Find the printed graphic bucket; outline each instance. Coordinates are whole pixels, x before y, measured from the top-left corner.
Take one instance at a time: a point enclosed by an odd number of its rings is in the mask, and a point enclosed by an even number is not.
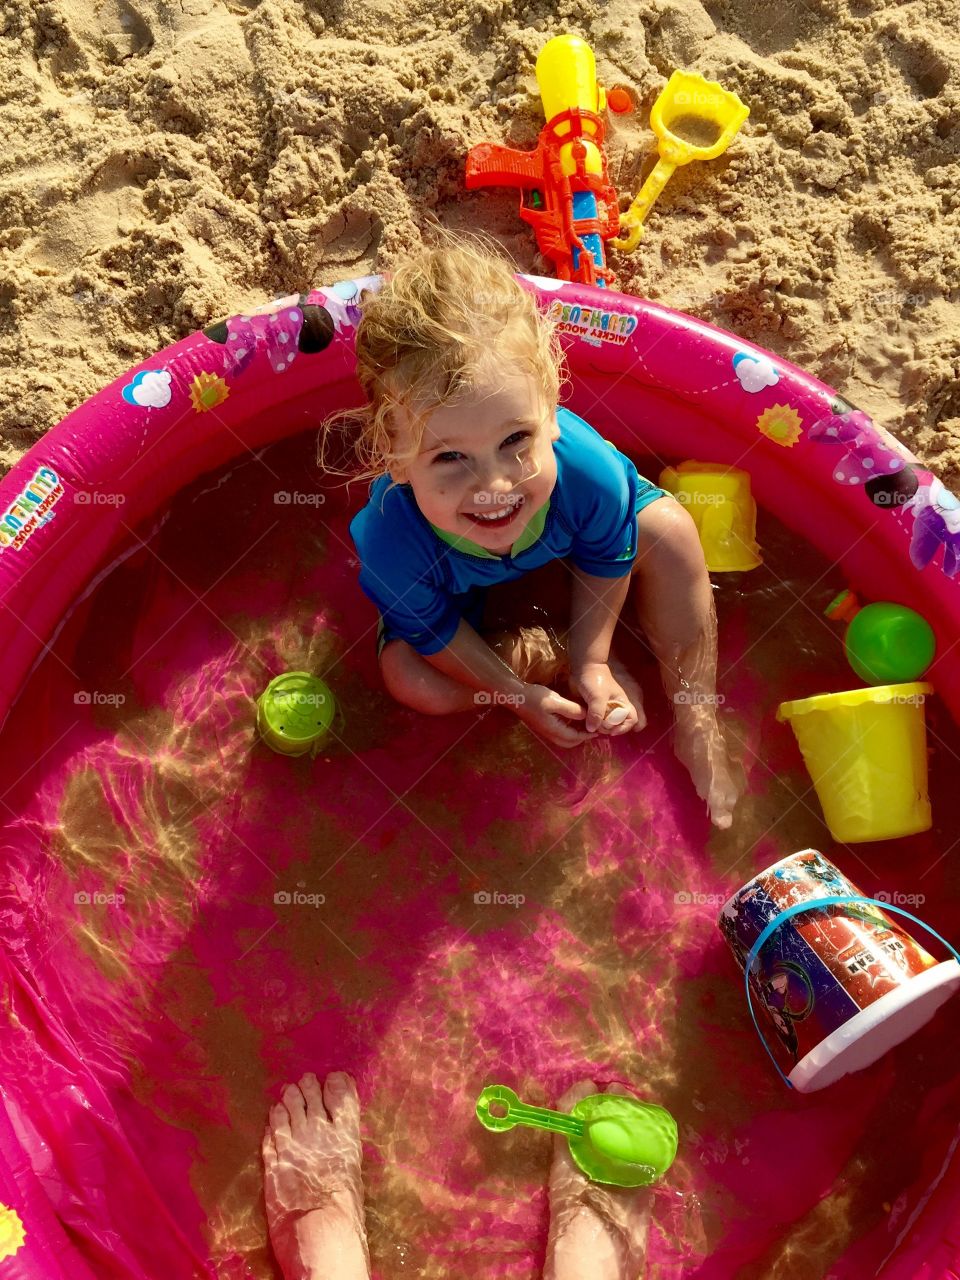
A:
[[[761,872],[730,898],[717,921],[742,970],[750,968],[748,992],[761,1015],[753,1017],[769,1054],[789,1083],[802,1092],[812,1092],[870,1064],[925,1024],[960,984],[960,965],[955,958],[938,962],[818,851],[810,849],[791,855]],[[804,903],[837,898],[857,898],[804,910]],[[892,905],[889,910],[908,916]]]
[[[915,682],[846,691],[781,703],[777,718],[790,722],[816,789],[830,833],[836,841],[849,843],[900,837],[929,829],[932,821],[928,791],[924,699],[933,689],[929,684]]]

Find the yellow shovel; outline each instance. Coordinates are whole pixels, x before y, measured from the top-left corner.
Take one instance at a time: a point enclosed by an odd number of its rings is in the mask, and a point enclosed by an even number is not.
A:
[[[650,127],[658,139],[659,160],[627,211],[621,215],[621,235],[609,241],[611,245],[626,252],[632,252],[639,244],[643,231],[642,222],[676,168],[692,161],[713,159],[725,151],[749,114],[749,108],[733,93],[697,74],[675,70],[651,110]]]

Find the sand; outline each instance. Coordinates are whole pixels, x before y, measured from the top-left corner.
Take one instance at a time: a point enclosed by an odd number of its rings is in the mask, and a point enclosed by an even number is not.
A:
[[[629,88],[638,109],[610,126],[608,156],[624,208],[650,166],[649,108],[674,66],[696,70],[736,91],[751,106],[750,120],[725,156],[678,171],[653,213],[637,253],[610,255],[622,289],[673,305],[758,342],[823,378],[899,435],[949,483],[960,488],[960,199],[956,180],[960,138],[960,41],[956,0],[901,4],[888,0],[699,0],[512,4],[491,0],[177,0],[53,0],[47,4],[8,0],[0,6],[4,145],[0,162],[0,464],[5,470],[69,410],[151,352],[214,320],[278,295],[382,269],[419,243],[429,220],[492,230],[523,270],[544,271],[532,235],[516,216],[516,192],[464,191],[464,152],[482,139],[532,145],[542,122],[533,61],[549,35],[575,30],[595,47],[601,83]]]

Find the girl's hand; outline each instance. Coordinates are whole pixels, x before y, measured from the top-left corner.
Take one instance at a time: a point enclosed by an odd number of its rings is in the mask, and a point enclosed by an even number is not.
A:
[[[546,686],[535,684],[525,684],[524,701],[515,706],[517,716],[540,736],[557,747],[571,748],[590,739],[591,735],[573,726],[569,721],[583,719],[586,713],[583,707]]]
[[[570,672],[569,680],[571,688],[582,697],[586,704],[585,729],[591,734],[597,731],[612,736],[624,734],[639,726],[639,711],[614,677],[607,663],[592,663]]]

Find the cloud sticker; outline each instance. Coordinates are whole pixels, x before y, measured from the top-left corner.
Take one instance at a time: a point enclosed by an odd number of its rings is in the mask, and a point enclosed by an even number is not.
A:
[[[758,393],[767,387],[776,385],[779,380],[779,374],[770,361],[765,357],[745,352],[737,352],[733,358],[733,367],[744,391],[751,393]]]
[[[169,404],[172,397],[171,386],[172,374],[165,370],[152,370],[138,373],[131,382],[122,388],[122,395],[125,401],[139,407],[162,408]]]
[[[552,292],[562,289],[567,282],[551,277],[547,277],[525,273],[521,273],[522,277],[544,290]]]

